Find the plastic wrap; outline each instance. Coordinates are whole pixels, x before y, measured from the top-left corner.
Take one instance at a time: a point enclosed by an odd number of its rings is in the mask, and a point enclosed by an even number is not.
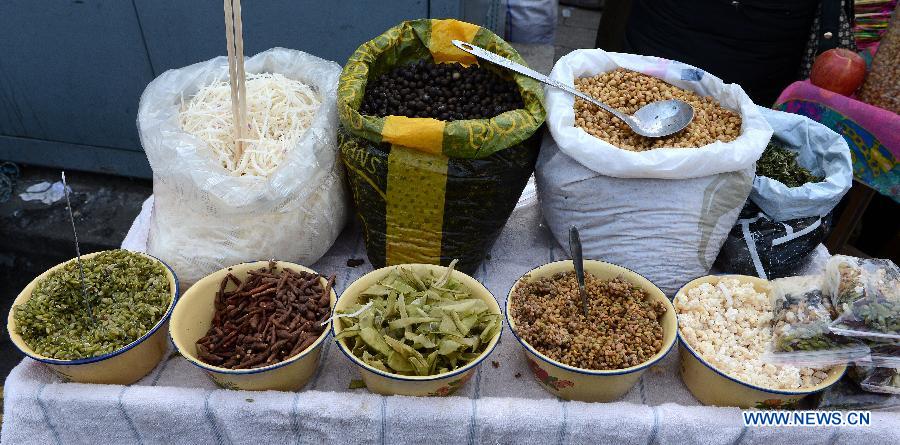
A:
[[[724,272],[756,276],[766,279],[786,277],[803,267],[810,255],[826,238],[832,227],[832,214],[778,222],[771,219],[755,204],[748,200],[722,246],[715,263],[717,269]]]
[[[822,367],[847,363],[867,357],[869,350],[861,341],[836,335],[830,331],[833,311],[829,298],[822,291],[822,275],[784,278],[772,281],[774,297],[773,343],[771,352],[766,355],[765,359],[773,363],[812,367]]]
[[[841,335],[895,341],[900,340],[900,269],[888,259],[863,259],[836,254],[826,265],[825,280],[825,288],[838,315],[830,327],[831,331]]]
[[[742,134],[732,142],[717,142],[698,148],[663,148],[640,152],[620,149],[575,127],[574,96],[559,90],[546,88],[549,136],[544,138],[536,170],[536,179],[543,215],[557,241],[566,249],[569,229],[573,224],[579,228],[585,257],[613,262],[641,273],[670,295],[691,278],[707,274],[751,190],[755,164],[772,135],[772,130],[760,112],[739,86],[725,82],[692,66],[659,58],[606,52],[599,50],[576,50],[558,61],[550,75],[553,79],[572,87],[575,77],[591,76],[621,67],[659,78],[676,86],[716,99],[722,106],[739,112],[742,119]]]
[[[868,342],[870,350],[870,361],[875,366],[881,367],[900,368],[900,342],[891,342],[887,343],[879,342]]]
[[[476,63],[474,57],[451,45],[453,39],[467,41],[524,64],[520,55],[507,43],[485,28],[454,20],[416,20],[402,23],[360,46],[350,58],[341,75],[338,102],[342,127],[340,146],[358,216],[362,222],[368,257],[374,267],[406,263],[447,264],[459,258],[458,270],[473,273],[504,226],[532,172],[539,147],[537,132],[543,122],[542,90],[537,82],[521,75],[513,78],[523,99],[524,108],[505,112],[488,119],[444,121],[428,118],[362,116],[358,111],[369,78],[383,73],[396,66],[430,57],[436,62]],[[510,73],[504,70],[496,73],[509,79]]]
[[[869,392],[888,394],[895,394],[900,395],[900,369],[896,368],[875,367],[870,369],[865,377],[859,384],[862,389]]]
[[[867,392],[860,388],[860,386],[849,378],[845,377],[821,393],[815,408],[823,410],[895,410],[900,408],[900,395],[883,394]]]
[[[321,96],[322,104],[311,127],[287,154],[277,169],[267,177],[232,175],[205,150],[203,141],[181,130],[178,119],[182,97],[187,100],[203,86],[228,77],[228,59],[221,57],[165,72],[149,84],[141,98],[137,122],[141,140],[154,174],[154,206],[147,251],[169,264],[176,272],[182,285],[190,285],[211,272],[240,262],[274,258],[305,264],[312,264],[328,250],[344,226],[348,212],[347,196],[337,155],[336,130],[337,126],[336,91],[340,65],[296,50],[273,48],[245,60],[246,72],[277,72],[310,85]]]

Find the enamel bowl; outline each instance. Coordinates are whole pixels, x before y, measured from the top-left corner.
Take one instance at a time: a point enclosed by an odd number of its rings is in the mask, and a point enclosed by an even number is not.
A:
[[[847,365],[833,366],[828,372],[828,378],[816,386],[799,390],[787,390],[768,388],[752,385],[730,376],[705,360],[697,351],[686,342],[679,331],[680,372],[683,382],[694,396],[702,403],[707,405],[750,408],[794,408],[803,397],[826,389],[838,381],[846,371]],[[756,291],[768,293],[771,300],[775,299],[768,281],[756,277],[739,275],[712,275],[696,279],[688,283],[679,290],[675,298],[704,283],[715,285],[723,278],[735,278],[743,282],[752,283]]]
[[[170,315],[179,298],[178,282],[175,274],[170,267],[158,259],[144,253],[140,254],[163,265],[170,285],[171,301],[164,315],[150,330],[138,339],[115,351],[99,356],[74,360],[62,360],[45,357],[33,351],[15,331],[14,308],[28,301],[37,283],[53,272],[78,259],[75,258],[55,266],[32,280],[16,298],[8,315],[7,330],[14,345],[27,356],[44,364],[66,381],[82,383],[113,384],[127,385],[136,382],[153,370],[166,353],[167,347],[165,334]],[[82,260],[93,258],[103,252],[82,255]]]
[[[429,376],[408,376],[386,372],[370,366],[354,355],[344,339],[337,341],[339,348],[344,354],[357,368],[362,379],[369,390],[382,395],[433,396],[446,396],[452,394],[472,376],[476,366],[488,357],[498,343],[502,330],[501,328],[490,341],[483,352],[471,362],[460,368],[446,373]],[[426,273],[431,270],[436,275],[443,274],[447,268],[443,266],[423,264],[407,264],[386,267],[372,271],[353,282],[342,294],[335,307],[335,312],[340,312],[356,304],[362,292],[382,279],[397,267],[409,268],[418,273]],[[454,270],[451,276],[469,289],[473,297],[483,299],[494,314],[501,315],[500,307],[493,295],[478,281],[464,273]],[[333,324],[334,335],[337,336],[345,327],[343,319],[339,318]]]
[[[247,262],[220,270],[205,277],[190,287],[181,298],[172,315],[169,331],[171,339],[177,350],[186,360],[205,371],[215,383],[226,389],[247,390],[270,390],[295,391],[305,386],[317,369],[322,345],[329,331],[327,324],[321,334],[309,347],[284,361],[263,367],[246,369],[231,369],[210,365],[199,360],[197,356],[196,342],[205,336],[211,325],[214,313],[215,296],[223,279],[230,272],[243,281],[249,276],[249,271],[267,267],[270,261]],[[311,273],[317,272],[303,266],[287,262],[277,261],[275,266],[280,269],[290,269],[297,272],[304,271]],[[336,300],[335,289],[331,289],[330,301],[333,308]],[[324,278],[320,278],[323,288],[328,284]]]
[[[637,383],[644,371],[662,359],[672,348],[676,339],[677,323],[674,307],[662,291],[646,278],[626,268],[606,262],[593,260],[584,260],[584,271],[604,280],[622,277],[629,282],[641,287],[651,298],[664,304],[667,309],[661,324],[664,332],[661,348],[655,355],[642,364],[627,368],[611,370],[594,370],[575,367],[554,360],[541,353],[518,335],[512,315],[512,293],[518,286],[536,279],[551,276],[557,273],[575,271],[571,259],[549,263],[532,270],[517,280],[507,296],[506,309],[507,322],[523,349],[531,371],[542,387],[554,395],[563,399],[590,402],[607,402],[621,398]]]

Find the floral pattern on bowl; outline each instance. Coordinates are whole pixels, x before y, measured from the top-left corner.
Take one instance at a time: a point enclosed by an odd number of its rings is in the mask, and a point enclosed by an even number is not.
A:
[[[436,390],[432,392],[428,393],[428,396],[434,396],[443,397],[448,396],[452,394],[464,384],[467,382],[472,375],[472,373],[468,373],[461,378],[454,380],[448,383],[448,385],[441,387]]]
[[[550,375],[543,369],[531,358],[527,358],[530,369],[538,380],[545,385],[550,387],[558,391],[565,388],[574,386],[574,382],[567,380],[559,379],[556,377]]]
[[[768,399],[757,403],[754,408],[759,409],[778,409],[783,410],[790,409],[794,409],[798,408],[799,403],[801,399]]]

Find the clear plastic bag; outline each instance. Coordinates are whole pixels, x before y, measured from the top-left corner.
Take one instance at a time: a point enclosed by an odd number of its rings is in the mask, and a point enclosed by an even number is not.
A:
[[[825,290],[829,292],[837,317],[829,328],[836,334],[847,336],[896,341],[900,339],[900,270],[891,260],[881,259],[864,259],[838,255],[831,258],[826,265],[825,280]]]
[[[870,392],[888,394],[900,394],[900,368],[893,368],[877,367],[871,369],[860,383],[860,387],[864,390]]]
[[[900,405],[900,395],[874,393],[863,390],[852,378],[845,377],[821,393],[815,408],[823,410],[896,410]]]
[[[880,367],[900,368],[900,343],[891,343],[869,342],[870,353],[869,360],[872,365]]]
[[[765,359],[772,363],[814,367],[821,367],[847,363],[867,358],[869,350],[867,346],[858,340],[837,335],[831,332],[829,328],[832,322],[833,309],[829,299],[822,291],[822,275],[783,278],[772,281],[774,301],[773,336],[772,351],[766,354]]]

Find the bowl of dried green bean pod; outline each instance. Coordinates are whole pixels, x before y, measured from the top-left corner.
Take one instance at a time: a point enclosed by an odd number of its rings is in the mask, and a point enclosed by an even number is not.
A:
[[[66,381],[106,384],[130,384],[142,378],[155,368],[167,350],[166,327],[179,293],[177,278],[171,268],[158,259],[147,254],[117,249],[81,255],[81,268],[76,258],[53,267],[37,277],[23,289],[14,302],[8,316],[7,329],[14,345],[29,357],[43,363]]]
[[[390,266],[373,271],[352,283],[342,294],[335,307],[335,318],[332,325],[334,336],[339,348],[357,368],[364,384],[371,391],[382,395],[448,396],[461,387],[472,375],[477,365],[489,356],[499,341],[502,328],[501,309],[493,295],[477,280],[454,269],[455,261],[449,267],[423,264],[411,264]]]

